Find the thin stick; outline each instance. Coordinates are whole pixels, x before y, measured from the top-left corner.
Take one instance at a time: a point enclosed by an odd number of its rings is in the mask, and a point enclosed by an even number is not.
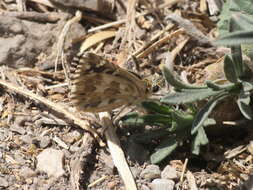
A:
[[[180,179],[180,184],[184,183],[183,182],[183,180],[186,169],[188,162],[188,158],[186,158],[184,163],[182,173]]]
[[[139,49],[134,52],[133,55],[134,56],[136,56],[141,53],[144,49],[148,48],[148,46],[150,46],[155,41],[162,35],[167,31],[171,29],[174,25],[175,24],[170,24],[168,25],[167,25],[165,29],[160,32],[153,37],[152,38],[151,40]]]
[[[28,0],[31,1],[45,5],[49,7],[54,8],[54,5],[48,0]]]
[[[139,58],[137,59],[145,57],[153,51],[155,50],[155,48],[159,47],[161,45],[166,42],[173,37],[183,33],[184,31],[183,29],[179,29],[174,32],[163,37],[163,38],[158,41],[154,43],[149,47],[145,50],[136,56],[136,58]]]
[[[104,142],[102,140],[94,129],[90,127],[90,125],[88,121],[86,120],[82,120],[80,119],[72,113],[66,110],[66,109],[59,105],[45,98],[35,94],[27,90],[13,84],[0,79],[0,85],[8,89],[24,96],[35,101],[37,101],[43,104],[52,110],[58,113],[63,115],[63,116],[71,121],[75,124],[80,126],[83,129],[91,133],[101,146],[105,146]]]
[[[14,12],[16,11],[11,12],[3,11],[4,12],[0,12],[0,16],[4,16],[15,17],[21,19],[29,20],[32,21],[47,22],[54,23],[58,21],[62,18],[63,18],[64,13],[49,12],[51,13],[41,13],[30,11],[32,12]]]
[[[90,188],[103,181],[108,177],[105,175],[101,177],[88,185],[88,188]]]

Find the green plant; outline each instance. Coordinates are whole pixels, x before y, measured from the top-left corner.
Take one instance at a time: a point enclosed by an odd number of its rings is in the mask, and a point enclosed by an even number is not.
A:
[[[151,142],[151,140],[156,139],[160,142],[151,156],[151,163],[158,163],[166,157],[187,139],[192,140],[192,153],[199,154],[201,145],[207,145],[208,141],[204,128],[208,125],[215,124],[214,120],[209,118],[216,105],[222,100],[232,97],[236,102],[243,116],[247,119],[253,120],[253,113],[250,106],[251,96],[251,92],[253,91],[252,72],[242,58],[243,54],[241,44],[246,41],[253,42],[253,20],[251,15],[253,9],[247,8],[253,5],[252,0],[238,1],[231,0],[225,3],[219,24],[220,33],[223,35],[215,44],[231,45],[231,54],[225,56],[223,65],[225,75],[227,82],[221,85],[213,81],[208,81],[202,86],[198,86],[186,84],[181,81],[164,65],[163,74],[168,84],[174,87],[176,93],[168,93],[158,102],[143,102],[143,107],[148,110],[151,114],[141,116],[137,114],[133,114],[126,116],[123,120],[124,125],[150,125],[159,126],[158,129],[144,134],[134,135],[131,137],[142,143]],[[205,99],[206,103],[197,113],[196,109],[192,109],[193,105]],[[175,105],[183,105],[185,112],[173,107]],[[251,52],[251,46],[249,46],[249,52]],[[247,30],[244,29],[247,24]],[[248,54],[251,59],[253,57]],[[244,13],[250,13],[249,15]]]
[[[147,101],[142,103],[143,107],[150,112],[150,114],[142,115],[141,116],[136,113],[132,113],[127,115],[123,118],[123,125],[145,126],[146,125],[159,126],[159,128],[155,128],[154,130],[148,131],[144,133],[132,135],[130,138],[136,142],[144,144],[149,143],[155,140],[160,141],[154,152],[151,156],[151,163],[158,163],[165,158],[170,154],[180,145],[191,136],[190,132],[190,128],[192,124],[194,118],[195,112],[189,110],[184,112],[176,109],[171,106],[161,104],[160,102]],[[199,144],[204,144],[208,143],[208,138],[196,138],[196,143],[193,144],[193,151],[197,153],[199,150]]]
[[[250,57],[252,61],[253,59],[253,44],[252,46],[253,40],[253,0],[242,0],[244,1],[228,0],[230,1],[226,1],[223,7],[222,11],[220,15],[220,20],[218,23],[218,27],[220,35],[220,39],[215,42],[215,44],[220,45],[229,45],[233,46],[237,45],[241,45],[243,53]]]
[[[206,84],[202,86],[195,86],[186,84],[177,79],[167,67],[163,68],[164,77],[169,84],[174,87],[176,93],[169,93],[162,98],[159,103],[157,102],[143,102],[142,104],[144,108],[152,113],[147,115],[140,116],[137,114],[128,115],[123,119],[125,125],[153,125],[160,126],[160,129],[145,134],[135,135],[131,137],[140,142],[150,142],[155,139],[162,139],[160,143],[156,148],[155,152],[151,156],[151,163],[158,163],[167,156],[187,139],[192,139],[192,153],[199,154],[201,146],[207,144],[208,140],[204,130],[204,127],[211,124],[215,124],[215,121],[209,118],[210,113],[212,112],[219,101],[231,96],[237,98],[237,103],[241,112],[247,119],[253,119],[253,114],[250,107],[250,93],[253,89],[253,84],[246,80],[247,70],[242,68],[244,65],[242,60],[237,56],[231,56],[227,55],[224,60],[224,70],[226,78],[229,82],[227,84],[219,85],[212,81],[206,81]],[[205,99],[208,99],[207,103],[197,112],[191,109],[189,105]],[[184,105],[188,107],[187,111],[181,111],[167,105]]]

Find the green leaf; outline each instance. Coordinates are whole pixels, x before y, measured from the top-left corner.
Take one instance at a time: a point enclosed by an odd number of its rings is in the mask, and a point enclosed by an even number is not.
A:
[[[207,86],[215,91],[219,90],[228,91],[232,90],[237,89],[238,85],[237,85],[233,83],[222,84],[222,85],[215,83],[217,82],[211,81],[206,81],[206,84]]]
[[[245,69],[243,61],[242,56],[241,46],[239,45],[235,45],[237,46],[233,46],[231,47],[232,57],[233,61],[236,73],[236,74],[239,78],[243,77],[244,73],[244,67]]]
[[[214,91],[221,90],[224,88],[220,85],[215,83],[215,82],[207,80],[205,83],[206,83],[207,87],[208,87],[214,90]]]
[[[253,42],[253,30],[249,30],[247,31],[239,31],[233,32],[221,37],[221,38],[213,43],[216,45],[228,45],[228,46],[244,44],[252,44]]]
[[[216,123],[216,121],[214,119],[210,118],[209,118],[205,120],[203,124],[204,128],[206,126],[215,125]]]
[[[122,125],[125,126],[144,126],[146,124],[143,118],[139,117],[138,113],[134,112],[130,113],[128,113],[128,114],[121,118],[122,122]]]
[[[223,92],[223,90],[215,91],[213,89],[207,88],[206,89],[190,90],[183,90],[182,92],[178,92],[167,95],[161,99],[161,103],[162,102],[170,104],[181,104],[190,103],[205,99],[206,98],[217,95]]]
[[[199,155],[200,151],[200,147],[203,145],[209,144],[208,143],[209,141],[207,137],[203,127],[200,127],[197,132],[197,134],[194,139],[192,145],[192,153],[196,155]]]
[[[250,96],[251,96],[250,92],[244,92],[238,95],[240,96],[238,97],[237,102],[239,108],[241,112],[244,116],[246,119],[251,120],[253,119],[253,114],[251,108],[249,104],[250,104]]]
[[[243,81],[242,83],[243,87],[243,91],[248,92],[253,90],[253,84],[249,82]]]
[[[233,13],[231,17],[231,18],[233,21],[234,22],[235,22],[238,27],[239,25],[240,30],[250,30],[248,29],[252,30],[253,28],[253,15],[249,15],[244,13],[238,12],[237,13]]]
[[[154,112],[161,114],[169,114],[174,111],[173,110],[171,107],[170,107],[166,105],[161,105],[160,103],[148,101],[145,101],[141,103],[144,108],[149,111]]]
[[[201,126],[202,127],[205,121],[208,117],[219,101],[223,99],[229,95],[224,93],[215,97],[209,101],[208,102],[197,114],[192,126],[191,134],[195,134],[198,130]]]
[[[224,72],[227,79],[229,81],[233,83],[234,83],[238,82],[238,78],[236,72],[236,67],[235,69],[234,63],[230,56],[228,55],[226,55],[224,61]]]
[[[229,29],[229,22],[231,18],[231,13],[230,9],[231,5],[232,2],[230,1],[226,1],[223,5],[222,10],[219,17],[219,22],[217,24],[219,31],[219,33],[222,35],[226,35],[224,34],[228,33]]]
[[[253,3],[252,0],[244,0],[240,1],[236,0],[228,0],[230,1],[225,1],[220,16],[219,15],[220,20],[218,23],[219,33],[222,35],[229,33],[229,27],[232,17],[237,17],[234,19],[238,22],[236,23],[243,23],[238,25],[242,28],[250,28],[250,24],[246,24],[252,22],[248,22],[244,21],[247,20],[251,18],[253,14],[252,12],[253,8],[252,7]],[[245,17],[240,18],[242,17],[236,18],[238,17],[237,14],[241,14],[242,12]],[[241,25],[244,25],[244,27],[241,27]],[[244,18],[247,17],[249,18]]]
[[[184,83],[178,79],[177,80],[174,74],[173,76],[173,74],[169,69],[164,66],[163,69],[163,73],[167,82],[171,85],[178,89],[202,89],[207,87],[196,86],[190,85]]]
[[[239,14],[237,13],[232,13],[230,21],[229,30],[229,32],[235,32],[241,30],[242,30],[235,20],[234,18],[236,14]]]
[[[149,114],[141,116],[140,117],[141,119],[142,117],[145,123],[150,125],[152,124],[156,125],[154,124],[165,126],[167,126],[171,124],[171,116],[167,115],[153,114]]]
[[[143,126],[147,124],[152,125],[166,126],[170,125],[172,121],[171,120],[171,116],[169,115],[151,114],[148,114],[146,115],[140,116],[136,115],[124,116],[122,119],[122,125],[125,126]]]
[[[185,130],[188,128],[190,128],[193,122],[194,116],[195,115],[185,113],[181,113],[177,111],[174,112],[170,114],[172,114],[172,127],[168,130],[171,132],[175,132]]]
[[[246,0],[240,1],[236,0],[232,0],[233,4],[231,6],[231,10],[243,12],[250,15],[253,15],[253,0]]]
[[[156,149],[156,152],[152,154],[150,159],[152,164],[156,164],[160,162],[169,155],[177,148],[178,144],[177,140],[175,138],[165,139]]]

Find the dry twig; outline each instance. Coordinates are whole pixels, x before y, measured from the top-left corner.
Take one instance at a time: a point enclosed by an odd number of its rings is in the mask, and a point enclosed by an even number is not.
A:
[[[12,12],[2,11],[4,12],[0,12],[0,16],[16,17],[16,18],[28,20],[32,21],[43,22],[47,22],[54,23],[60,20],[61,19],[65,18],[67,14],[53,12],[47,13],[29,12]]]
[[[183,33],[184,32],[183,29],[178,29],[180,30],[177,30],[174,32],[163,37],[163,38],[149,46],[147,49],[140,53],[141,54],[136,55],[136,58],[141,58],[145,57],[153,51],[155,50],[155,48],[159,47],[161,45],[166,42],[173,37]]]
[[[61,106],[45,98],[35,94],[31,92],[13,84],[0,79],[0,85],[14,92],[24,96],[35,101],[37,101],[43,104],[49,108],[50,109],[64,116],[64,118],[65,118],[71,121],[75,124],[80,126],[83,129],[90,132],[97,140],[100,145],[101,146],[105,146],[105,145],[97,133],[92,127],[91,129],[89,122],[86,120],[82,120],[78,118],[78,117]]]

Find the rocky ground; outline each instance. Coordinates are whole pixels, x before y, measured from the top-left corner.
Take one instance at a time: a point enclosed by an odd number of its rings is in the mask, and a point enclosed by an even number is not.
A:
[[[161,77],[161,67],[169,50],[176,71],[181,72],[185,71],[190,82],[199,82],[206,73],[215,71],[205,71],[205,66],[215,62],[227,52],[221,48],[214,47],[208,42],[217,37],[217,27],[218,15],[221,9],[220,4],[215,1],[195,0],[154,1],[150,0],[139,1],[133,0],[126,2],[109,0],[105,1],[93,0],[73,0],[69,1],[47,0],[29,0],[25,1],[3,0],[0,3],[0,69],[1,73],[0,116],[0,189],[49,189],[62,190],[66,189],[115,190],[128,189],[116,168],[110,152],[107,146],[102,147],[85,126],[89,126],[96,130],[101,136],[101,129],[90,114],[78,113],[69,100],[69,85],[67,75],[64,71],[64,65],[68,64],[79,50],[80,44],[84,52],[92,50],[125,68],[136,69],[126,60],[133,54],[138,60],[140,75],[152,75],[156,74]],[[184,144],[159,165],[150,164],[150,155],[154,150],[154,142],[139,144],[130,140],[131,135],[140,131],[140,129],[118,127],[116,133],[137,186],[141,190],[206,189],[252,189],[250,175],[252,171],[253,161],[252,157],[253,151],[251,122],[243,122],[242,126],[226,125],[217,133],[210,133],[209,144],[198,156],[191,154],[190,144]],[[82,12],[82,17],[67,29],[67,24],[74,17],[78,10]],[[187,25],[187,20],[196,26],[196,31]],[[159,91],[163,92],[167,89],[163,85]],[[169,18],[173,13],[181,16]],[[217,5],[215,9],[211,9],[212,5]],[[83,124],[77,118],[87,122]],[[64,26],[67,31],[64,35]],[[106,137],[101,138],[106,142]]]

